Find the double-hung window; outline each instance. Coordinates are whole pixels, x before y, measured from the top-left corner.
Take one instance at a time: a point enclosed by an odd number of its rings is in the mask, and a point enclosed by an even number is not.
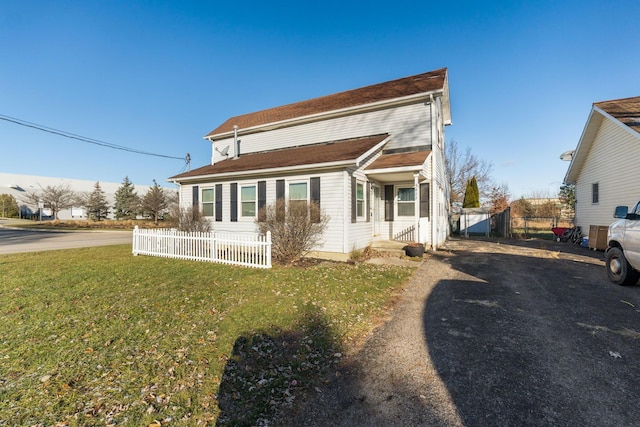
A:
[[[360,218],[364,217],[365,207],[365,197],[364,184],[360,182],[356,182],[356,217]]]
[[[240,194],[241,210],[241,217],[255,217],[257,211],[256,206],[257,200],[256,185],[248,185],[246,186],[241,186]]]
[[[308,186],[307,182],[290,182],[289,185],[289,204],[291,207],[298,206],[302,205],[307,206],[308,198]]]
[[[599,202],[599,183],[592,183],[592,204],[598,204]]]
[[[201,207],[202,215],[208,217],[214,217],[214,188],[203,188],[201,191]]]
[[[413,187],[402,187],[397,189],[397,212],[398,216],[415,216],[415,191]]]

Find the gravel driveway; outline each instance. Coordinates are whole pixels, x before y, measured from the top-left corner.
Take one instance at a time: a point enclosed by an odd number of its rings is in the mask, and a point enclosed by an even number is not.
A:
[[[418,425],[469,426],[485,425],[498,426],[531,425],[630,426],[640,424],[640,331],[640,286],[620,287],[610,284],[605,273],[602,252],[550,241],[506,241],[450,240],[443,250],[429,255],[408,285],[387,322],[374,333],[359,352],[353,355],[288,418],[291,425],[340,426],[414,426]]]

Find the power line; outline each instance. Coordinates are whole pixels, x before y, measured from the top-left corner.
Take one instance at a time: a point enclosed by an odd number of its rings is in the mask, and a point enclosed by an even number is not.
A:
[[[105,147],[138,154],[180,160],[185,160],[185,158],[154,153],[131,148],[110,143],[92,138],[86,137],[68,132],[33,123],[23,120],[0,114],[0,119],[9,122],[60,136]]]

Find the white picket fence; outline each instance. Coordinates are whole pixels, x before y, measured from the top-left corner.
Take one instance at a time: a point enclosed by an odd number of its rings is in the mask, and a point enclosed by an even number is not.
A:
[[[271,268],[271,235],[269,231],[265,236],[255,234],[241,234],[208,232],[204,233],[196,232],[184,232],[173,229],[141,229],[136,226],[133,232],[133,254],[212,262],[258,268]]]

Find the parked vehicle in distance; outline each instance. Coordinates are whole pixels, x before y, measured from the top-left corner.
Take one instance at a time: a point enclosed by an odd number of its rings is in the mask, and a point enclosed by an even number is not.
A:
[[[618,219],[609,226],[607,241],[608,245],[605,254],[605,260],[608,278],[614,283],[620,285],[633,285],[637,283],[640,278],[640,202],[638,202],[630,212],[627,206],[616,206],[614,217]]]

